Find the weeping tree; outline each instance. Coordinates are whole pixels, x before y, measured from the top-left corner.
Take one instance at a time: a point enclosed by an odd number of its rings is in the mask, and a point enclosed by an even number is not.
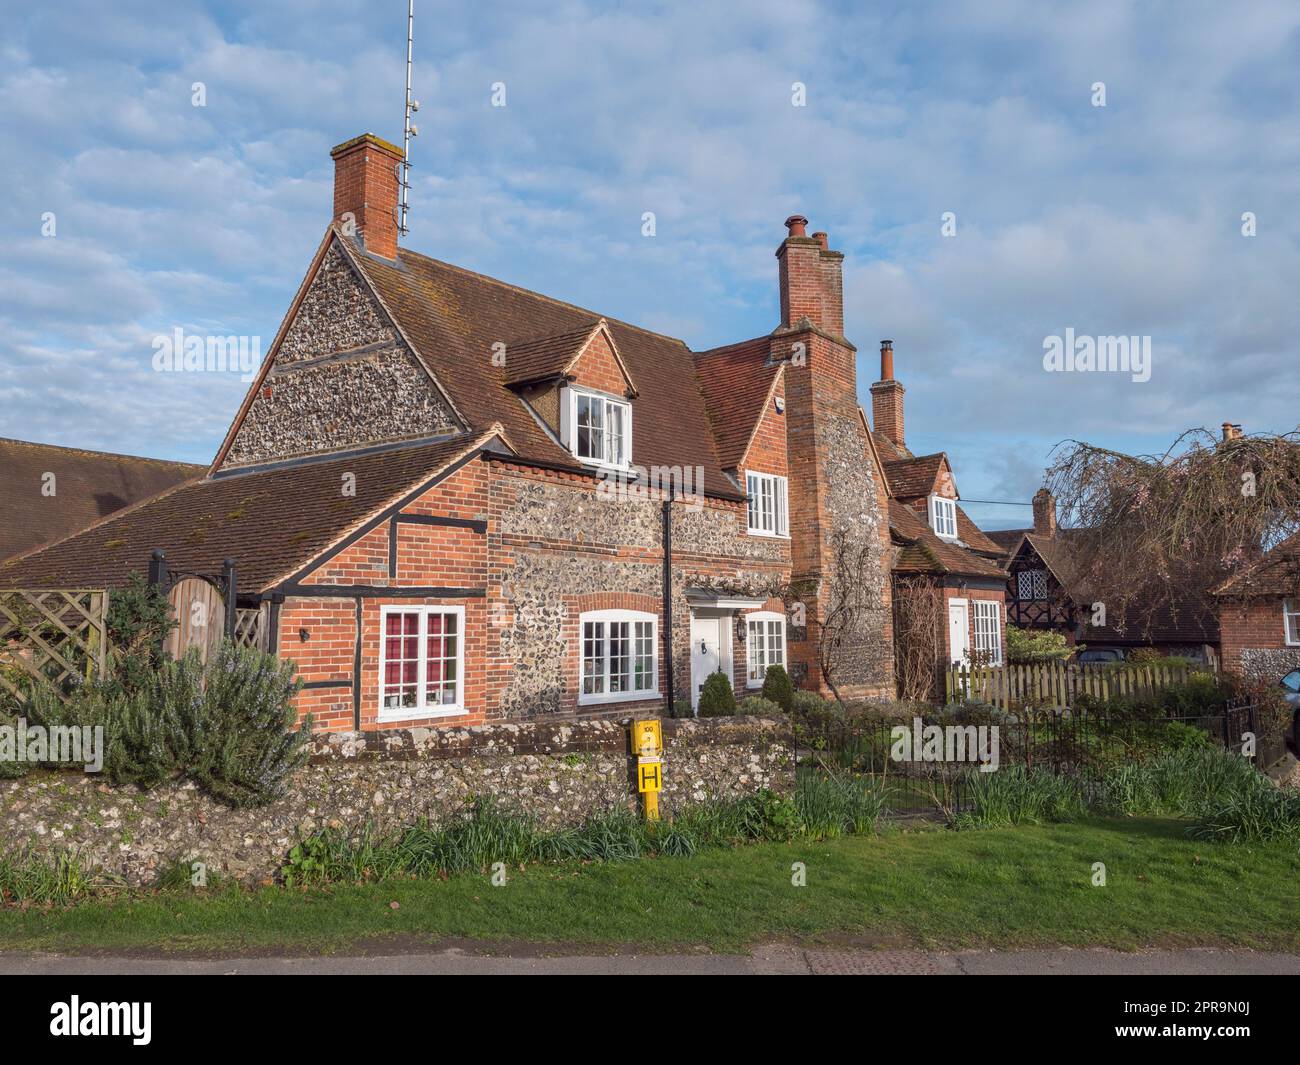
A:
[[[1104,607],[1105,623],[1126,625],[1138,635],[1149,635],[1156,619],[1166,615],[1178,622],[1192,612],[1208,614],[1216,609],[1212,591],[1300,529],[1300,433],[1235,435],[1228,426],[1222,439],[1202,428],[1184,432],[1163,454],[1133,456],[1072,439],[1055,447],[1047,478],[1070,549],[1061,553],[1065,580],[1085,609],[1095,603]]]

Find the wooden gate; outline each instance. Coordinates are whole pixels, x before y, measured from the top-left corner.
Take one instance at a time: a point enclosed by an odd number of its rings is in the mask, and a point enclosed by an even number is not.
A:
[[[225,625],[225,601],[221,592],[213,582],[202,577],[190,576],[179,579],[171,589],[168,596],[177,625],[169,635],[164,646],[167,654],[174,659],[179,659],[192,648],[198,647],[200,660],[206,663],[223,638]]]

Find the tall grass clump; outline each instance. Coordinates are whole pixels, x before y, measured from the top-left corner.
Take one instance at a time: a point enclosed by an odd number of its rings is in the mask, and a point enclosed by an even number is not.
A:
[[[0,903],[63,903],[79,901],[94,895],[109,884],[104,876],[84,863],[74,851],[64,851],[50,857],[25,849],[0,856]]]
[[[1164,753],[1144,762],[1117,765],[1104,771],[1098,783],[1096,803],[1102,812],[1128,816],[1195,816],[1205,803],[1242,795],[1260,789],[1271,790],[1272,786],[1264,775],[1257,771],[1249,760],[1221,749],[1185,748]]]
[[[874,832],[887,806],[887,784],[879,777],[844,773],[803,770],[798,773],[795,801],[804,833],[816,839],[828,839],[850,834],[865,834]]]
[[[969,772],[967,779],[967,789],[972,808],[956,815],[953,823],[959,828],[982,827],[1003,827],[1024,824],[1057,823],[1078,820],[1087,814],[1086,796],[1080,782],[1073,777],[1054,774],[1048,770],[1015,766],[989,773]]]
[[[1300,844],[1300,792],[1294,789],[1282,790],[1267,784],[1218,796],[1207,801],[1200,807],[1196,822],[1188,832],[1195,838],[1230,843],[1259,843],[1282,841]]]

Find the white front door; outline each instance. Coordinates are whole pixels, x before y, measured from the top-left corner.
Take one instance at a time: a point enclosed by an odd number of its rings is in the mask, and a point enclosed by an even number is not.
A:
[[[948,605],[948,620],[950,659],[953,664],[961,664],[965,662],[970,648],[969,631],[969,608],[968,601],[964,599],[951,599]]]
[[[730,659],[729,648],[724,648],[721,633],[724,627],[722,617],[692,615],[690,625],[692,677],[692,710],[698,709],[701,688],[708,676],[720,669],[725,670]]]

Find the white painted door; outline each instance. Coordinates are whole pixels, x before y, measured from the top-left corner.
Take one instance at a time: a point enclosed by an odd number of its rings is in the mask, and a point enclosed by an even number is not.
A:
[[[970,648],[969,607],[968,601],[964,599],[951,599],[948,606],[948,619],[950,659],[953,664],[961,664],[965,662]]]
[[[698,709],[701,688],[709,675],[719,670],[722,666],[722,651],[720,637],[720,618],[692,616],[690,626],[692,675],[692,709]]]

